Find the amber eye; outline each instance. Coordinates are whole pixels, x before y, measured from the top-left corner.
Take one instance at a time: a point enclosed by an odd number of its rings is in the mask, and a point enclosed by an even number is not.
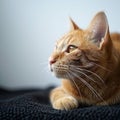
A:
[[[77,48],[79,48],[77,46],[73,45],[69,45],[67,48],[66,52],[69,53],[73,51]]]

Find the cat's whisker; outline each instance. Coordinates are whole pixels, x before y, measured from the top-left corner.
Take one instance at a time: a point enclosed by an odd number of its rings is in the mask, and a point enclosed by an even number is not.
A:
[[[42,62],[39,64],[41,67],[41,72],[45,72],[49,73],[50,70],[48,62]]]
[[[102,78],[97,74],[89,70],[83,69],[79,67],[77,67],[75,68],[81,71],[85,71],[89,73],[90,73],[95,76],[104,84],[105,84]]]
[[[86,81],[82,78],[76,74],[72,72],[72,74],[80,80],[82,81],[80,82],[84,82],[83,83],[87,88],[88,86],[88,88],[95,96],[103,101],[104,101],[104,100],[98,92]]]
[[[42,68],[41,73],[45,72],[49,73],[49,71],[48,66],[44,66],[46,67]]]
[[[96,63],[92,63],[99,67],[103,69],[104,70],[109,71],[107,72],[112,72],[112,71]]]
[[[86,87],[88,87],[89,90],[98,98],[98,97],[94,91],[93,92],[93,88],[92,90],[90,86],[92,85],[89,84],[83,79],[76,74],[74,73],[71,74],[75,75],[73,76],[79,79]]]
[[[83,75],[94,82],[97,82],[95,80],[87,75],[81,71],[79,70],[75,70],[77,69],[73,68],[74,71]]]
[[[81,81],[87,86],[89,87],[90,90],[91,90],[92,92],[94,92],[95,95],[101,99],[102,101],[104,101],[105,104],[105,102],[102,97],[97,93],[97,91],[87,82],[85,80],[76,74],[78,78],[80,78]],[[76,73],[77,70],[75,68],[72,70],[75,71],[74,75]],[[82,74],[82,72],[81,71],[79,71]],[[73,74],[73,73],[72,74]],[[82,80],[81,79],[82,79]]]
[[[72,73],[67,72],[68,76],[69,77],[70,77],[73,82],[73,83],[75,86],[81,98],[81,101],[82,99],[83,101],[81,92],[77,84],[73,78],[74,77],[70,74]]]
[[[103,84],[104,82],[100,76],[93,72],[89,70],[84,69],[80,67],[75,67],[74,65],[70,65],[71,67],[80,71],[81,73],[81,71],[85,71],[89,73],[90,73],[95,76],[101,81],[102,81]]]

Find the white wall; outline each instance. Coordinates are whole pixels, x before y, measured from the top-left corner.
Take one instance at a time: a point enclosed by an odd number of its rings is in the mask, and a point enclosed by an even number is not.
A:
[[[55,84],[56,85],[60,84],[60,80],[56,78],[51,74],[47,68],[47,64],[48,58],[52,51],[55,41],[60,38],[63,34],[69,30],[69,16],[71,16],[81,28],[86,28],[95,13],[99,11],[105,11],[107,15],[110,26],[110,31],[120,31],[120,18],[119,14],[120,8],[120,0],[78,0],[74,1],[66,0],[58,0],[60,1],[54,0],[0,0],[0,86],[14,89],[16,88],[39,87],[43,87]]]

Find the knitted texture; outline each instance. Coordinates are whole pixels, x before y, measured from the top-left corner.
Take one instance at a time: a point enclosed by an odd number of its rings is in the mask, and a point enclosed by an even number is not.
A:
[[[80,107],[80,108],[68,111],[66,111],[56,110],[52,108],[49,102],[49,93],[50,89],[45,89],[47,90],[33,90],[21,91],[17,91],[9,92],[11,91],[0,90],[0,120],[120,120],[120,105],[106,106],[98,106]]]

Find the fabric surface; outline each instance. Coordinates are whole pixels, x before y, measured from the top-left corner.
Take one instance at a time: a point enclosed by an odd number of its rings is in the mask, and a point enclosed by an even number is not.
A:
[[[41,90],[32,90],[14,91],[8,91],[1,89],[0,92],[0,120],[120,120],[120,105],[106,106],[98,106],[80,107],[80,108],[68,111],[66,111],[56,110],[52,108],[49,102],[49,92],[51,89],[50,87],[49,89]]]

